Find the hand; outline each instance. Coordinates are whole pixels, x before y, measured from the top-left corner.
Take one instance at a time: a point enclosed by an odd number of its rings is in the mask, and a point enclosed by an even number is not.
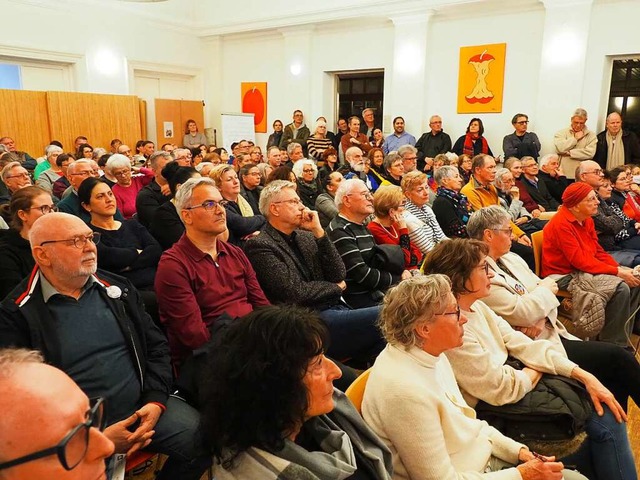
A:
[[[346,283],[343,279],[343,281],[337,283],[336,285],[341,288],[342,291],[346,290]]]
[[[532,327],[515,327],[515,329],[519,331],[525,335],[533,340],[534,340],[539,336],[542,331],[542,329],[535,326],[530,326]]]
[[[302,217],[299,229],[309,231],[313,234],[316,239],[323,237],[325,233],[320,223],[319,219],[318,212],[305,208],[302,212]]]
[[[547,277],[547,278],[543,279],[538,282],[538,286],[540,286],[549,289],[554,295],[557,294],[558,290],[557,282],[551,278]]]
[[[350,140],[351,143],[356,145],[360,145],[362,143],[355,138],[356,137],[351,137]]]
[[[404,280],[411,278],[412,276],[411,272],[407,270],[404,270],[401,276],[401,279]]]
[[[132,436],[134,435],[128,428],[138,421],[138,415],[137,412],[126,419],[109,426],[104,430],[104,434],[115,444],[115,453],[126,453],[129,455],[140,449],[145,447],[151,442],[151,438],[155,432],[151,430],[137,437]]]
[[[404,217],[402,212],[398,211],[399,210],[392,209],[390,212],[390,216],[393,222],[397,225],[399,229],[402,229],[407,228],[406,221]]]
[[[517,200],[520,198],[519,189],[517,186],[512,186],[509,192],[510,196],[511,194],[512,199]]]
[[[609,408],[618,422],[627,421],[626,413],[610,391],[592,374],[577,366],[571,373],[571,377],[581,382],[585,387],[590,396],[597,414],[601,416],[605,413],[601,403],[605,403]]]
[[[639,231],[640,233],[640,223],[636,223],[635,222],[634,227],[638,233]]]
[[[519,452],[518,459],[520,462],[525,463],[531,460],[537,459],[541,460],[545,462],[554,462],[556,458],[555,456],[543,456],[539,454],[535,454],[525,447],[522,447]]]
[[[546,210],[543,206],[539,205],[538,206],[538,207],[541,212],[545,212]]]
[[[640,286],[640,279],[633,274],[633,270],[627,267],[619,266],[617,276],[623,280],[629,287],[635,287]]]
[[[161,193],[165,196],[169,196],[171,195],[171,191],[169,185],[167,184],[160,186],[161,190]]]
[[[522,235],[522,236],[518,238],[517,243],[519,243],[523,245],[531,247],[532,245],[531,241],[526,235]]]
[[[544,461],[537,459],[530,460],[525,463],[521,464],[516,467],[518,469],[523,480],[562,480],[563,476],[562,472],[564,465],[560,462]]]
[[[528,222],[529,221],[529,217],[523,216],[519,218],[513,222],[517,225],[521,225]]]
[[[523,367],[522,372],[526,373],[530,380],[533,387],[535,387],[541,378],[542,376],[542,372],[540,372],[529,367]]]
[[[539,209],[534,209],[531,213],[534,218],[539,218],[541,214],[541,210]]]
[[[140,419],[140,424],[134,433],[134,434],[145,433],[152,430],[155,426],[159,419],[163,411],[159,405],[152,403],[148,403],[135,412]]]
[[[574,137],[577,141],[578,140],[582,139],[585,135],[585,134],[584,130],[580,130],[578,131],[574,131]]]

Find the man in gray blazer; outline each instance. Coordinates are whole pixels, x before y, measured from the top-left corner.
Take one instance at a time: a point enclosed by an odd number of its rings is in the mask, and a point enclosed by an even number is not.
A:
[[[288,303],[306,307],[318,311],[328,327],[331,335],[331,345],[328,354],[336,359],[351,358],[365,365],[376,356],[385,345],[376,326],[380,306],[351,310],[341,299],[345,286],[346,269],[340,256],[320,224],[317,212],[305,208],[298,197],[294,183],[286,181],[273,181],[263,189],[260,199],[260,210],[269,222],[259,235],[246,243],[245,252],[253,266],[262,289],[271,303]]]

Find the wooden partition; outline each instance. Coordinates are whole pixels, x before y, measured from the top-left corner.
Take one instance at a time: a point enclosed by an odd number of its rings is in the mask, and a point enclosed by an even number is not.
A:
[[[18,150],[25,151],[36,159],[44,154],[44,148],[54,138],[50,136],[49,118],[47,112],[46,92],[11,90],[0,89],[0,137],[8,136],[14,139]]]
[[[181,146],[184,134],[186,123],[188,119],[192,119],[196,121],[200,132],[204,133],[204,116],[203,105],[201,101],[174,100],[166,99],[155,99],[155,119],[158,148],[166,143],[171,143]],[[173,137],[167,137],[163,122],[173,122]]]

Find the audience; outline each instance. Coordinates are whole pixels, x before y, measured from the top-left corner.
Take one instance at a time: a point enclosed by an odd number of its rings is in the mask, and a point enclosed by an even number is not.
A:
[[[505,168],[501,168],[496,171],[494,183],[497,189],[499,200],[499,205],[507,211],[511,219],[511,221],[525,232],[529,234],[539,231],[546,225],[546,221],[536,218],[532,214],[528,212],[520,198],[521,189],[516,185],[513,175],[509,169]]]
[[[539,170],[538,165],[534,157],[530,156],[525,156],[521,158],[522,170],[521,182],[533,200],[543,207],[546,212],[557,211],[559,204],[559,202],[555,200],[546,187],[546,184],[539,179]]]
[[[56,165],[59,169],[60,177],[56,180],[54,182],[52,186],[51,192],[56,199],[62,200],[66,191],[71,192],[70,186],[68,168],[74,160],[73,157],[64,153],[57,157],[56,161]],[[45,174],[46,171],[42,173]],[[44,176],[42,180],[44,181]]]
[[[632,190],[632,177],[630,173],[626,171],[625,167],[616,167],[609,172],[613,189],[611,199],[627,216],[640,223],[640,196]],[[594,174],[602,174],[603,171],[598,167],[593,170]],[[591,164],[597,166],[597,163],[593,162]]]
[[[28,171],[18,162],[13,161],[5,165],[0,175],[4,184],[7,188],[9,195],[12,195],[19,190],[27,186],[32,185],[31,178]]]
[[[404,174],[404,169],[402,157],[398,153],[394,151],[386,155],[383,162],[384,171],[386,172],[385,178],[390,185],[401,186],[402,178]]]
[[[532,132],[527,132],[529,120],[528,116],[521,113],[517,113],[513,117],[511,122],[515,130],[512,134],[505,136],[503,140],[503,150],[506,158],[513,157],[520,159],[526,156],[531,156],[535,161],[538,157],[541,148],[541,144],[536,134]]]
[[[33,173],[33,178],[37,181],[39,177],[43,172],[56,166],[56,160],[59,155],[63,153],[63,149],[56,145],[50,144],[45,149],[45,156],[43,161],[36,166]]]
[[[315,209],[318,212],[320,223],[323,228],[327,228],[330,223],[338,213],[338,210],[335,204],[335,194],[340,184],[344,179],[340,172],[336,171],[323,178],[323,186],[324,192],[322,193],[316,198]]]
[[[547,210],[535,200],[533,198],[529,193],[522,180],[523,176],[522,160],[512,157],[505,160],[504,165],[512,174],[514,183],[519,191],[519,198],[526,210],[530,213],[533,218],[540,218],[541,214]]]
[[[554,146],[560,160],[560,165],[569,179],[575,179],[574,174],[581,161],[593,159],[596,152],[597,140],[596,134],[586,127],[587,113],[583,108],[577,108],[572,115],[569,127],[559,130],[554,137]]]
[[[240,195],[248,202],[251,207],[252,211],[256,215],[260,213],[259,208],[259,199],[263,187],[260,185],[261,179],[261,175],[260,168],[255,163],[250,163],[241,168],[238,174],[241,181]]]

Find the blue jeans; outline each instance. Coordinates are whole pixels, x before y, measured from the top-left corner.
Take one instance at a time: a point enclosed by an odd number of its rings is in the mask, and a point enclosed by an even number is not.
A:
[[[377,325],[378,318],[381,306],[353,309],[346,306],[336,305],[320,312],[320,316],[327,326],[330,334],[331,340],[327,355],[338,360],[351,359],[368,365],[382,350],[386,344]]]
[[[602,418],[594,412],[586,427],[588,438],[577,453],[561,459],[566,464],[575,464],[578,470],[590,479],[603,480],[637,480],[637,475],[627,433],[627,423],[618,423],[609,409],[605,406]]]

